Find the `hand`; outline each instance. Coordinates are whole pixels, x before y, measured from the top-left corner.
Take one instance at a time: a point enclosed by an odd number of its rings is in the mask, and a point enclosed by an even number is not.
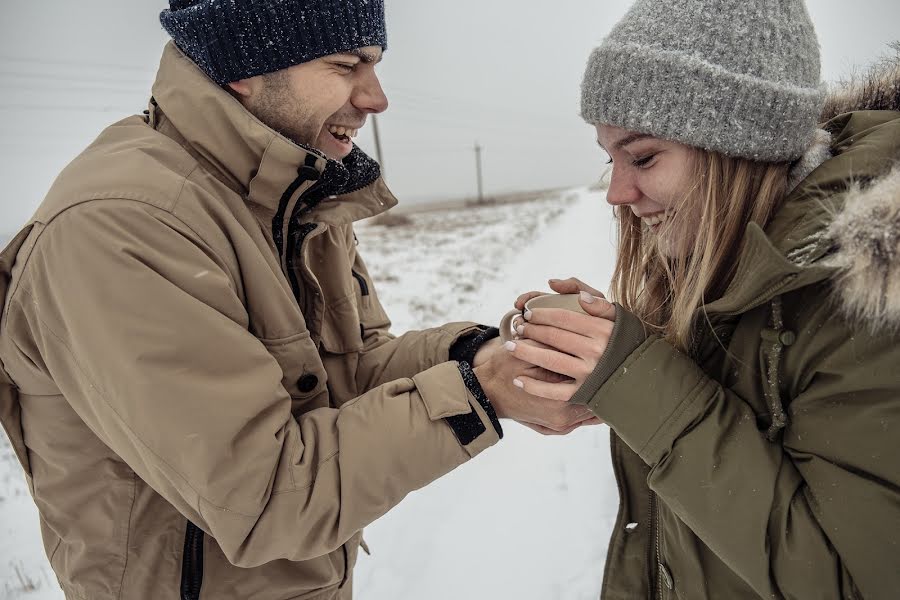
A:
[[[516,383],[530,394],[551,400],[568,401],[596,368],[608,345],[613,330],[615,318],[615,306],[602,298],[596,297],[586,291],[581,291],[581,306],[587,314],[582,314],[562,309],[537,309],[526,312],[525,322],[518,326],[519,338],[541,342],[543,348],[520,341],[507,343],[506,348],[515,357],[527,363],[568,377],[568,381],[558,382],[543,381],[526,374],[516,377]]]
[[[489,359],[491,355],[502,347],[502,340],[498,337],[487,341],[480,346],[474,357],[472,367],[474,368],[482,365]]]
[[[537,426],[542,433],[551,432],[558,434],[567,433],[594,417],[586,407],[533,396],[514,384],[514,380],[524,377],[537,382],[543,378],[560,381],[559,376],[549,374],[542,369],[526,363],[516,358],[510,352],[496,352],[491,354],[488,360],[474,369],[480,384],[499,417],[513,419],[531,426]],[[535,343],[522,340],[521,345],[530,345]]]
[[[525,426],[543,435],[554,436],[564,436],[583,426],[600,425],[605,423],[596,416],[591,416],[585,420],[561,431],[555,431],[546,427],[522,421],[516,421]]]

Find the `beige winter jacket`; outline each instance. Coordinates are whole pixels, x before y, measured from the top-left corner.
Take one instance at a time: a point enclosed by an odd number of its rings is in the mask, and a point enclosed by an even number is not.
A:
[[[148,116],[125,119],[109,128],[59,176],[34,218],[2,256],[0,371],[13,384],[0,402],[0,417],[28,473],[50,562],[68,599],[350,599],[351,574],[364,527],[396,505],[407,494],[448,472],[499,440],[485,403],[467,389],[456,362],[448,362],[450,345],[477,329],[466,322],[393,338],[356,245],[351,222],[382,212],[395,203],[372,161],[357,151],[341,164],[293,144],[259,122],[170,44],[165,51]]]

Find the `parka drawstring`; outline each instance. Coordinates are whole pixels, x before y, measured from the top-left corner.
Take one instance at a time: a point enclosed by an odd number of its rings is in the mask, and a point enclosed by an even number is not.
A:
[[[781,296],[776,296],[771,302],[770,327],[762,329],[760,335],[763,341],[762,352],[766,370],[766,378],[764,388],[764,392],[771,419],[771,423],[766,434],[768,440],[774,442],[777,438],[780,431],[786,427],[788,420],[781,397],[779,385],[780,381],[779,368],[784,347],[793,345],[796,340],[795,333],[784,328]]]

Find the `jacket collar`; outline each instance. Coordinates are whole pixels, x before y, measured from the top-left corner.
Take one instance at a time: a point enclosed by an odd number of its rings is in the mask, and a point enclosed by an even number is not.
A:
[[[723,296],[705,307],[707,314],[738,314],[769,302],[776,296],[825,280],[836,281],[835,292],[843,307],[848,307],[848,298],[858,297],[860,292],[848,293],[848,270],[861,262],[849,255],[848,233],[834,227],[842,222],[842,216],[871,204],[866,197],[886,186],[896,186],[897,176],[886,175],[900,156],[900,113],[889,111],[866,111],[841,115],[824,126],[832,136],[831,158],[812,171],[790,194],[765,231],[755,224],[748,225],[735,276]],[[864,236],[871,240],[870,253],[879,251],[874,241],[889,235],[900,236],[900,225],[896,216],[900,210],[900,190],[893,189],[894,195],[880,191],[881,207],[869,209],[855,220],[865,222],[865,227],[855,227],[854,236],[865,230]],[[869,285],[859,284],[859,288],[885,290],[900,284],[900,271],[884,269],[881,281],[871,280]],[[875,217],[877,210],[893,215],[894,223]],[[884,299],[880,297],[868,301],[870,305],[884,305]],[[866,311],[848,308],[848,312],[861,313]],[[895,319],[900,323],[900,305]]]
[[[320,151],[296,144],[264,124],[251,114],[230,94],[212,81],[170,41],[164,51],[156,81],[153,86],[153,97],[164,119],[169,121],[179,141],[205,168],[231,188],[242,194],[247,201],[256,204],[274,216],[285,193],[298,178],[298,170],[309,165],[318,172],[316,195],[319,201],[341,199],[337,206],[332,206],[321,212],[331,224],[340,224],[378,214],[398,203],[381,180],[378,164],[357,148],[342,162],[328,159]]]

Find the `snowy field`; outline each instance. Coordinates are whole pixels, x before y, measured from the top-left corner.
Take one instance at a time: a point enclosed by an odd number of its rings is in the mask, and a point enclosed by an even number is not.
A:
[[[607,426],[586,427],[566,437],[544,437],[514,423],[504,422],[506,437],[499,444],[423,490],[414,493],[365,532],[372,556],[361,554],[356,573],[355,597],[360,600],[588,600],[599,596],[607,544],[615,518],[618,500],[610,463]],[[461,319],[495,324],[520,292],[547,288],[547,278],[577,276],[603,290],[612,275],[614,229],[609,208],[600,193],[582,189],[553,194],[532,202],[409,214],[414,224],[395,228],[362,224],[358,229],[360,245],[385,306],[393,318],[395,333]],[[62,598],[41,547],[37,514],[5,437],[0,447],[0,599],[58,600]]]

